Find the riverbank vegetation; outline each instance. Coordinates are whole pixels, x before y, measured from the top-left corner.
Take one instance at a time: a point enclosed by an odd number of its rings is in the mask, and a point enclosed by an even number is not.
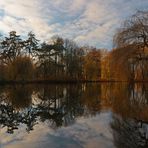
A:
[[[86,46],[79,46],[72,40],[57,36],[52,37],[49,42],[45,42],[41,43],[36,37],[34,33],[30,32],[27,37],[22,37],[15,32],[16,31],[11,31],[7,37],[1,37],[0,46],[0,81],[148,81],[148,11],[138,11],[138,12],[125,21],[117,31],[113,39],[114,44],[114,48],[110,51],[106,49],[98,49],[94,47]]]

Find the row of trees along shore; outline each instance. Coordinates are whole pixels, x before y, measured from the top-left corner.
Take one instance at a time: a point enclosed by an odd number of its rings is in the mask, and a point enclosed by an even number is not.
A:
[[[114,47],[112,50],[102,49],[98,49],[94,47],[84,46],[78,46],[74,41],[57,36],[52,37],[49,42],[40,43],[40,42],[36,37],[34,33],[30,32],[26,38],[23,38],[14,31],[10,32],[8,37],[1,37],[0,46],[0,81],[43,81],[47,80],[52,81],[148,81],[148,11],[138,11],[132,16],[128,19],[123,22],[120,27],[115,34],[113,39]]]

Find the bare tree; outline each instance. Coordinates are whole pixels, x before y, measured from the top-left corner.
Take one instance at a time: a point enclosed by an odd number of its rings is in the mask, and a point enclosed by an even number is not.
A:
[[[130,72],[127,74],[133,74],[128,77],[130,77],[134,79],[145,79],[148,77],[146,72],[148,61],[148,57],[147,53],[148,49],[148,11],[137,11],[132,17],[128,19],[122,24],[121,28],[117,30],[117,32],[114,37],[114,42],[115,50],[113,50],[112,55],[113,55],[112,59],[114,62],[115,60],[117,64],[116,68],[118,68],[117,72],[119,72],[119,76],[124,71],[128,70]],[[120,74],[119,69],[121,69],[121,73]]]

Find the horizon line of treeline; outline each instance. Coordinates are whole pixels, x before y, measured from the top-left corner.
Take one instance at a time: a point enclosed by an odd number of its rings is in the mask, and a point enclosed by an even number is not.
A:
[[[46,42],[40,43],[36,37],[34,33],[30,32],[26,38],[26,40],[19,35],[17,35],[16,31],[11,31],[7,37],[1,37],[0,44],[0,81],[42,81],[87,81],[148,81],[148,11],[137,11],[136,13],[122,23],[120,28],[116,32],[113,38],[114,48],[110,51],[106,49],[98,49],[94,47],[86,46],[78,46],[74,41],[58,36],[53,36],[48,43]]]

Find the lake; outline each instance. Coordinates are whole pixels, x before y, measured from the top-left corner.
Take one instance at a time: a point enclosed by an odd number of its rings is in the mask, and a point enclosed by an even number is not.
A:
[[[81,84],[68,84],[24,85],[6,85],[0,86],[0,148],[76,148],[144,148],[148,147],[148,83],[143,84],[141,83],[130,84],[124,83],[85,83]]]

